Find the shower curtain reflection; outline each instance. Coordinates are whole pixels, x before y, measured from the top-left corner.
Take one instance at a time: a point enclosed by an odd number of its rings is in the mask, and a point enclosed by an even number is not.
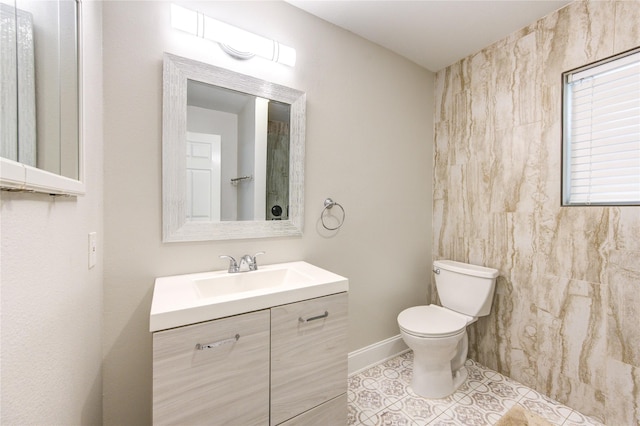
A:
[[[267,150],[266,205],[266,216],[267,220],[288,220],[289,211],[289,124],[284,122],[270,120],[268,123]]]

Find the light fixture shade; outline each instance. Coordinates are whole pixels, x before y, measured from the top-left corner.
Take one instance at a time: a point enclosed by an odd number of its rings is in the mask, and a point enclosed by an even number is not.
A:
[[[277,59],[276,57],[276,62],[284,64],[292,67],[295,66],[296,60],[296,51],[294,48],[278,43],[279,49],[279,53]]]
[[[255,55],[289,66],[294,66],[296,61],[296,52],[294,48],[279,43],[275,41],[252,33],[207,16],[202,13],[171,4],[171,23],[173,28],[219,43],[228,54],[240,59],[247,59]]]
[[[171,24],[173,28],[198,36],[198,20],[199,16],[198,12],[194,11],[178,6],[174,4],[171,4]]]

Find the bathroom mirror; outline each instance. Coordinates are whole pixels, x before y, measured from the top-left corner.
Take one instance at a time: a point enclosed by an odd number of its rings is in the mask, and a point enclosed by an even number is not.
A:
[[[75,0],[40,1],[36,0],[0,0],[0,80],[1,84],[0,145],[0,186],[4,189],[75,195],[83,193],[80,134],[80,70],[79,41],[80,3]]]
[[[303,211],[305,112],[306,96],[304,92],[189,59],[165,53],[163,72],[163,242],[217,240],[293,236],[302,235]]]

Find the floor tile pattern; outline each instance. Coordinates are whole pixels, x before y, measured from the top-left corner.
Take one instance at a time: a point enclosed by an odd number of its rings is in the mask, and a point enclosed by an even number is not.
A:
[[[401,426],[439,425],[466,426],[484,426],[493,425],[517,403],[555,425],[570,426],[579,426],[603,425],[597,421],[550,399],[535,391],[471,360],[467,360],[468,378],[454,394],[442,399],[427,399],[417,396],[410,387],[413,361],[413,352],[409,351],[351,376],[348,380],[348,424],[356,426],[376,426],[380,425]]]

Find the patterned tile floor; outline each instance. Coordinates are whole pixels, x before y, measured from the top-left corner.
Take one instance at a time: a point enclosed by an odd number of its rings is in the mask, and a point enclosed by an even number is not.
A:
[[[479,426],[494,425],[513,405],[519,404],[555,425],[571,426],[584,425],[603,425],[595,420],[548,398],[533,390],[471,360],[467,360],[466,364],[469,374],[467,381],[453,394],[443,399],[427,399],[417,396],[410,387],[414,353],[410,351],[348,377],[348,424],[358,426],[390,425],[397,426],[442,425],[469,426]]]

